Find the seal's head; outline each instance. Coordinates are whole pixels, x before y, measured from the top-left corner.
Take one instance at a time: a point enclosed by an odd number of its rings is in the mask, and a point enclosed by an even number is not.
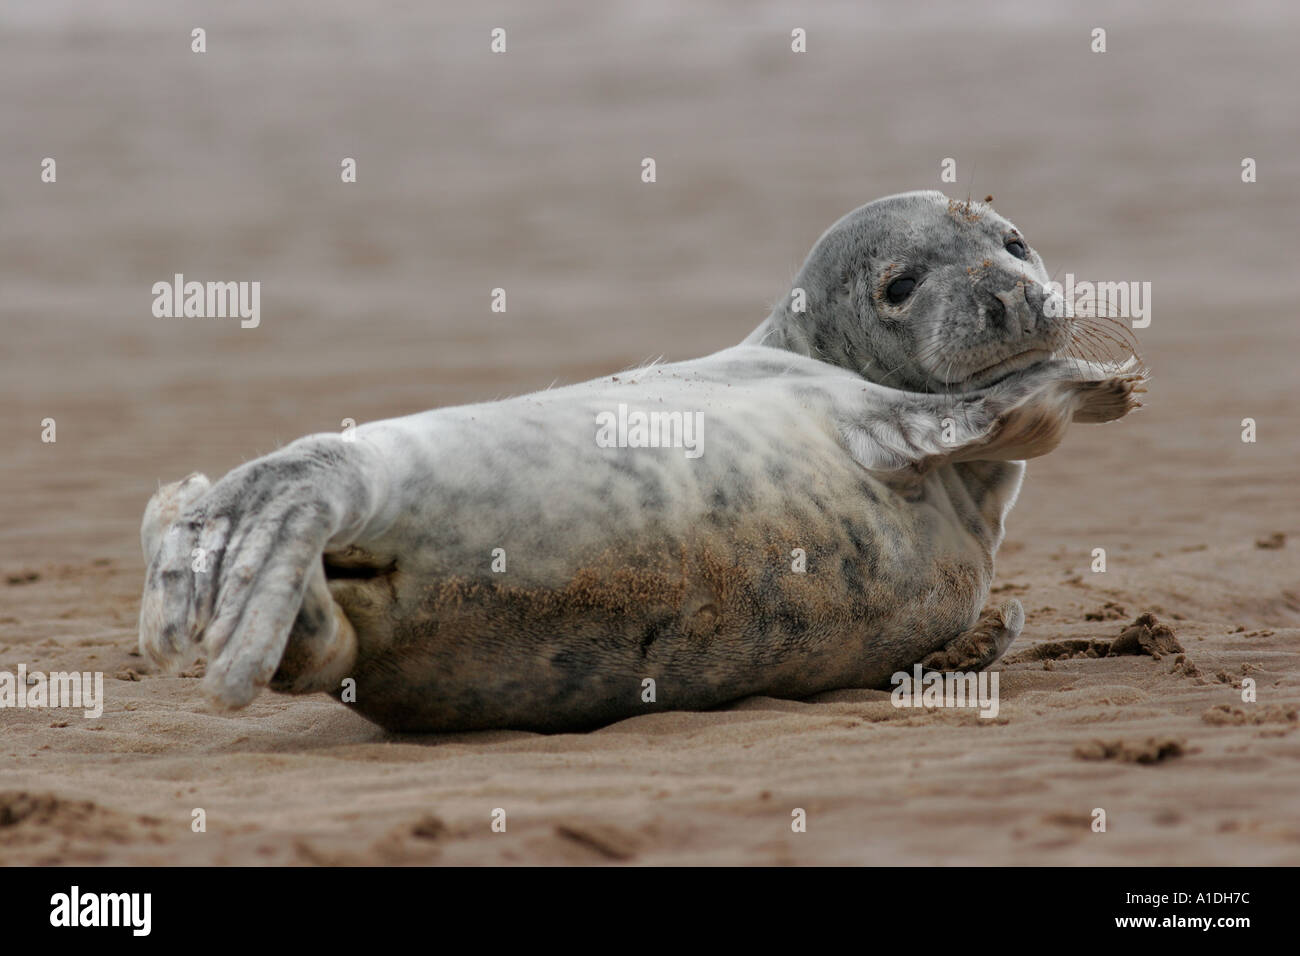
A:
[[[1042,261],[1015,225],[983,203],[951,200],[937,191],[919,191],[882,198],[856,209],[831,226],[817,242],[792,285],[804,291],[803,312],[798,294],[789,294],[749,341],[785,348],[853,370],[875,383],[912,391],[951,392],[979,389],[1046,359],[1070,344],[1070,320],[1045,285],[1050,280]]]

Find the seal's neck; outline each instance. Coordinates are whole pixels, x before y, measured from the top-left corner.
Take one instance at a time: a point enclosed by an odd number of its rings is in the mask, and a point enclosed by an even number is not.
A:
[[[768,316],[741,344],[760,345],[792,351],[805,356],[815,356],[816,352],[812,339],[806,328],[807,315],[792,313],[787,304],[783,303],[774,308]]]
[[[743,345],[759,345],[786,350],[860,373],[861,368],[853,353],[853,345],[848,336],[827,334],[816,321],[812,311],[797,313],[791,311],[788,304],[783,303],[774,308],[767,318],[742,341]]]
[[[787,343],[787,338],[777,312],[774,311],[742,341],[740,345],[760,345],[791,350]]]

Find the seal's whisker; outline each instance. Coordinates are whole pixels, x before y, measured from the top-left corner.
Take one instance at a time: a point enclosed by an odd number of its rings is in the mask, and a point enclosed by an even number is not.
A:
[[[1127,351],[1137,352],[1137,343],[1135,337],[1126,333],[1122,325],[1115,323],[1104,323],[1096,320],[1092,317],[1076,317],[1071,320],[1070,329],[1073,336],[1080,336],[1086,334],[1111,342]]]
[[[939,357],[943,354],[943,347],[931,347],[922,351],[915,356],[913,360],[916,364],[924,366],[927,363]]]
[[[1085,321],[1079,323],[1084,327],[1100,333],[1106,333],[1117,337],[1123,341],[1124,347],[1136,357],[1140,357],[1139,343],[1137,337],[1127,322],[1111,317],[1087,317]]]
[[[1126,335],[1112,327],[1099,325],[1088,322],[1081,322],[1076,324],[1073,330],[1076,337],[1085,338],[1095,343],[1103,343],[1107,346],[1112,346],[1121,352],[1129,354],[1141,361],[1140,354],[1135,339],[1130,335]]]
[[[1114,360],[1112,344],[1097,336],[1086,328],[1073,327],[1069,344],[1069,351],[1076,360],[1080,369],[1093,362],[1108,362]]]
[[[1108,361],[1114,358],[1112,354],[1116,345],[1114,341],[1098,335],[1094,331],[1084,328],[1080,328],[1075,331],[1071,341],[1079,348],[1081,356],[1093,361]]]
[[[1076,319],[1097,327],[1108,327],[1129,338],[1137,339],[1126,319],[1116,316],[1091,314],[1075,315]]]
[[[1080,368],[1087,362],[1079,352],[1079,345],[1071,338],[1065,345],[1063,359],[1074,364],[1076,368]]]
[[[1138,370],[1146,371],[1146,366],[1141,357],[1127,340],[1105,330],[1082,326],[1075,329],[1072,341],[1080,350],[1092,355],[1094,361],[1109,365],[1118,366],[1130,358],[1136,361]]]
[[[934,358],[943,352],[946,344],[941,341],[933,341],[910,359],[906,359],[897,366],[887,372],[878,384],[884,385],[891,376],[910,363],[922,364]]]

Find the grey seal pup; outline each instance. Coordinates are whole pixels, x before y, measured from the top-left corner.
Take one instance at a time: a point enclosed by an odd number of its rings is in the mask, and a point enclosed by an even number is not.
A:
[[[1019,492],[1026,460],[1055,448],[1071,422],[1112,422],[1136,407],[1147,376],[1139,362],[1088,361],[1077,349],[1086,330],[1053,302],[1042,261],[1014,226],[987,206],[920,191],[877,200],[843,217],[818,240],[785,299],[744,343],[701,359],[642,368],[571,387],[365,424],[349,435],[313,434],[233,470],[213,484],[200,474],[161,488],[146,507],[141,536],[147,567],[140,617],[140,648],[155,663],[175,667],[206,654],[204,691],[219,708],[245,707],[264,687],[290,693],[328,692],[385,729],[428,732],[496,728],[560,731],[587,728],[658,709],[707,709],[751,694],[799,698],[836,688],[886,686],[891,674],[919,662],[937,669],[979,669],[993,662],[1019,634],[1025,617],[1017,601],[985,609],[1005,519]]]

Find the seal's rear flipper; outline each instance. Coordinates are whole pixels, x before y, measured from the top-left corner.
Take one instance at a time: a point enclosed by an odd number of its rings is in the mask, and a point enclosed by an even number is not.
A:
[[[331,436],[311,436],[233,470],[214,485],[199,475],[160,490],[146,509],[141,540],[148,562],[140,614],[140,649],[153,663],[172,667],[202,653],[208,658],[203,688],[212,703],[223,710],[244,707],[267,685],[293,693],[335,689],[357,659],[355,630],[330,592],[322,557],[328,546],[345,547],[362,534],[387,500],[384,472],[368,445]]]
[[[358,647],[355,629],[341,606],[334,600],[329,587],[323,564],[318,559],[309,574],[307,588],[276,671],[267,686],[274,691],[296,694],[337,691],[356,662]]]
[[[180,481],[160,486],[147,503],[141,526],[141,543],[145,564],[149,563],[161,545],[163,536],[180,514],[194,503],[207,491],[211,484],[205,475],[195,472]]]

